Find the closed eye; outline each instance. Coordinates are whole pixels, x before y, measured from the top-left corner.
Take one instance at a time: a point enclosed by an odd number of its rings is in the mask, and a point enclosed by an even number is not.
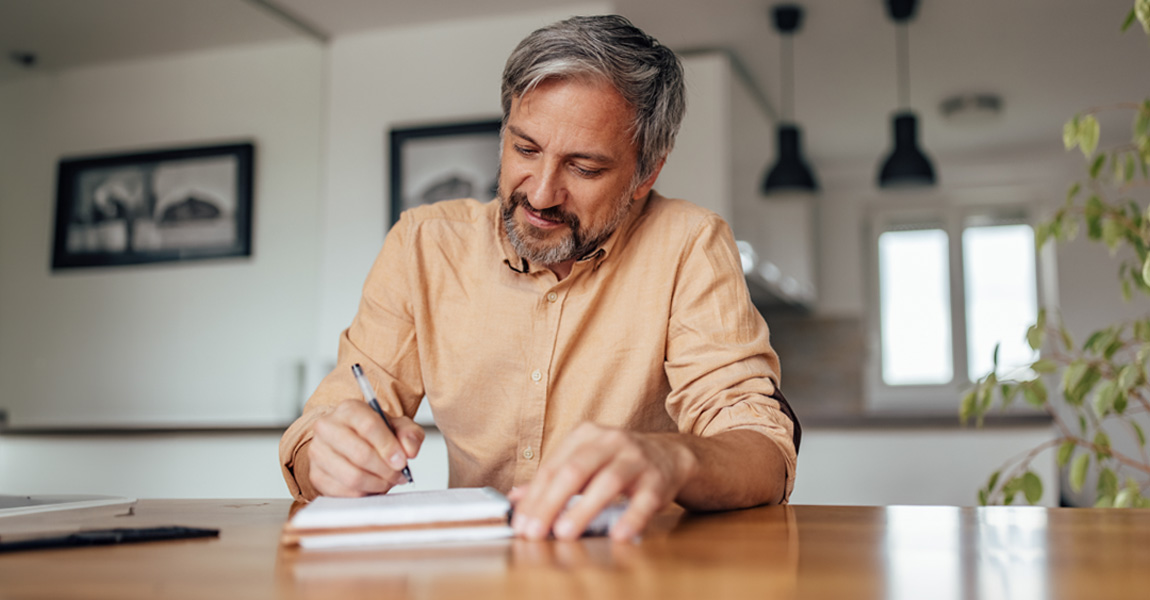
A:
[[[524,156],[533,156],[538,154],[538,150],[520,145],[516,144],[514,147],[517,153]]]
[[[597,169],[589,169],[581,167],[573,164],[572,169],[580,176],[588,178],[592,178],[598,176],[605,170],[601,168]]]

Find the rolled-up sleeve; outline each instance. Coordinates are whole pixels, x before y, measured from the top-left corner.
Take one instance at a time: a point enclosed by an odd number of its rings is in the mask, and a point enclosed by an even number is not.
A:
[[[762,433],[769,448],[776,448],[785,467],[784,503],[794,486],[800,428],[793,412],[780,391],[780,362],[770,343],[767,325],[750,300],[733,237],[728,226],[715,215],[701,221],[685,244],[676,275],[667,340],[665,370],[672,390],[666,402],[668,412],[681,432],[707,436],[733,430],[751,430]]]
[[[290,492],[296,499],[309,500],[317,494],[307,478],[308,464],[300,451],[312,440],[314,423],[346,399],[363,399],[350,366],[359,362],[376,392],[384,410],[392,414],[414,415],[423,396],[423,389],[415,330],[409,297],[410,287],[407,264],[410,221],[402,217],[389,233],[364,285],[359,309],[351,325],[340,334],[337,366],[323,380],[305,405],[303,413],[285,432],[280,441],[279,452],[282,472]]]

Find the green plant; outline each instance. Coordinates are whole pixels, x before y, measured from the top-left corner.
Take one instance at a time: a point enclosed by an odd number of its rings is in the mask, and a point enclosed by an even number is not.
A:
[[[1032,505],[1042,497],[1043,481],[1029,466],[1040,453],[1056,448],[1059,468],[1069,467],[1069,483],[1075,491],[1081,490],[1093,464],[1098,474],[1096,507],[1150,507],[1150,455],[1147,450],[1147,436],[1138,418],[1150,414],[1150,315],[1095,331],[1078,347],[1058,316],[1051,318],[1043,309],[1025,335],[1031,349],[1043,351],[1024,371],[1027,377],[999,380],[997,348],[994,355],[994,369],[962,397],[959,414],[964,423],[973,418],[981,426],[984,416],[996,407],[1006,409],[1019,397],[1050,414],[1059,433],[1055,438],[1006,463],[978,492],[980,504],[1012,504],[1020,493]],[[1119,263],[1118,280],[1124,298],[1129,301],[1135,293],[1150,296],[1150,202],[1135,196],[1150,187],[1150,98],[1143,101],[1089,109],[1075,116],[1064,125],[1063,138],[1067,150],[1078,147],[1086,158],[1088,179],[1071,185],[1064,205],[1034,231],[1038,250],[1049,240],[1074,240],[1083,224],[1089,239],[1104,243]],[[1130,111],[1134,115],[1130,142],[1100,150],[1100,127],[1097,115],[1104,111]],[[1116,450],[1104,426],[1112,423],[1129,430],[1139,449],[1133,453]],[[1126,31],[1136,20],[1150,36],[1150,0],[1135,0],[1121,30]],[[1061,399],[1049,392],[1046,380],[1057,381]]]

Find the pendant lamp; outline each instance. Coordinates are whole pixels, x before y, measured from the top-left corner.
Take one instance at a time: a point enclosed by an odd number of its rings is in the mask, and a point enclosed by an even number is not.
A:
[[[799,28],[803,13],[801,7],[796,5],[778,5],[772,10],[774,27],[779,32],[782,42],[782,108],[779,123],[777,127],[777,160],[767,173],[761,188],[763,194],[767,195],[791,191],[813,192],[819,188],[810,168],[801,155],[801,132],[792,119],[793,91],[793,58],[791,50],[792,35]]]
[[[909,84],[908,21],[913,17],[918,0],[886,0],[889,16],[896,23],[899,67],[899,92],[900,110],[892,116],[894,149],[883,163],[878,175],[878,186],[885,188],[923,186],[933,186],[936,180],[932,162],[919,146],[917,116],[910,110]]]

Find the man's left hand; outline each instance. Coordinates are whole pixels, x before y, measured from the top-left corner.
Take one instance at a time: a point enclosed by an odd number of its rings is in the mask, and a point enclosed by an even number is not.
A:
[[[583,423],[544,462],[530,485],[512,490],[510,497],[515,504],[515,514],[512,525],[517,535],[530,539],[543,539],[552,531],[557,539],[577,539],[592,519],[620,496],[629,497],[629,506],[612,528],[610,535],[614,540],[630,540],[638,536],[655,514],[671,503],[696,472],[698,460],[690,448],[678,438],[678,434],[644,434]],[[582,497],[569,509],[564,510],[572,496],[582,493]]]

